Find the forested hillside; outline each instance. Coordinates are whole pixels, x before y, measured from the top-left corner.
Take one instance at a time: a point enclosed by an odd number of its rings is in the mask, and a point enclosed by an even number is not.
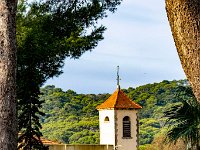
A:
[[[76,143],[91,144],[95,144],[99,143],[98,111],[96,110],[96,106],[98,105],[108,98],[111,94],[78,94],[72,90],[64,91],[61,89],[54,86],[47,86],[41,89],[41,91],[43,94],[39,99],[46,101],[43,105],[42,111],[46,113],[45,117],[41,118],[43,127],[42,131],[44,136],[46,138],[64,143],[68,143],[72,144]],[[163,112],[174,105],[178,103],[179,101],[176,95],[178,94],[177,88],[180,86],[188,86],[188,82],[186,80],[172,81],[167,81],[165,80],[159,83],[148,84],[134,88],[123,89],[126,94],[133,100],[144,107],[139,111],[140,125],[140,145],[150,144],[153,140],[155,135],[160,133],[163,129],[164,123]]]

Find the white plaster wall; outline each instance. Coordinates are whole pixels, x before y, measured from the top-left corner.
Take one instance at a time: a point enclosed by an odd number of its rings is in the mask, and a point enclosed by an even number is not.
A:
[[[115,145],[115,125],[114,127],[115,123],[114,121],[115,116],[114,112],[116,111],[112,110],[99,110],[99,117],[100,139],[100,144],[106,144]],[[108,116],[109,118],[109,122],[105,122],[104,119]]]
[[[137,111],[135,110],[116,110],[117,124],[117,136],[116,134],[117,138],[117,142],[116,144],[118,148],[117,150],[137,150],[137,114],[136,116]],[[131,125],[131,137],[133,137],[129,139],[125,139],[121,138],[123,137],[123,119],[125,116],[129,116],[130,117]]]

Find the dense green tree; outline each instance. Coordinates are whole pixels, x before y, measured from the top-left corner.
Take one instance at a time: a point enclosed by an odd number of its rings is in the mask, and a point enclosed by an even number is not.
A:
[[[179,139],[182,139],[187,143],[185,144],[190,145],[193,150],[199,150],[200,148],[200,140],[199,142],[200,134],[200,115],[199,117],[200,111],[200,105],[197,101],[194,96],[191,88],[186,86],[187,87],[179,87],[179,93],[178,97],[180,98],[181,102],[181,104],[173,106],[169,110],[164,112],[164,117],[168,117],[167,118],[166,122],[169,127],[169,129],[167,133],[167,140],[170,142],[175,142]]]
[[[56,140],[63,143],[67,143],[90,144],[99,144],[99,135],[98,116],[98,112],[95,107],[104,101],[103,100],[108,98],[109,94],[101,94],[97,95],[91,94],[83,95],[85,94],[78,94],[71,90],[65,92],[53,86],[47,86],[41,90],[44,94],[40,96],[40,99],[46,101],[43,104],[42,111],[44,111],[46,115],[41,118],[43,127],[42,131],[45,137],[49,139]],[[51,134],[48,133],[51,132]]]
[[[99,139],[98,116],[98,111],[94,108],[108,98],[111,94],[78,94],[72,90],[64,91],[54,86],[45,86],[47,87],[41,88],[41,92],[45,94],[40,96],[40,100],[45,102],[42,108],[46,115],[41,118],[43,127],[42,131],[45,137],[48,139],[56,140],[63,143],[77,143],[81,144],[86,143],[95,144],[93,143],[98,143]],[[140,126],[139,130],[140,142],[141,145],[151,144],[154,139],[155,135],[159,133],[164,127],[165,121],[166,119],[162,117],[164,111],[168,110],[175,105],[180,104],[180,99],[176,96],[179,92],[179,86],[188,86],[187,80],[180,80],[178,81],[165,81],[158,83],[149,84],[141,86],[134,88],[123,89],[128,96],[135,101],[141,104],[143,107],[138,113],[140,120]],[[192,97],[189,95],[185,95],[182,93],[186,99],[190,99]],[[79,136],[81,140],[77,140]],[[166,102],[161,104],[164,100]],[[159,92],[162,90],[164,92]]]
[[[154,118],[144,118],[146,119],[142,119],[138,122],[140,122],[140,130],[139,134],[140,133],[139,137],[140,141],[139,141],[140,143],[138,144],[143,145],[149,143],[149,144],[153,141],[154,137],[160,130],[160,125],[158,121]]]
[[[120,4],[120,0],[112,1],[100,1],[96,0],[92,1],[78,0],[73,1],[65,0],[62,1],[58,0],[48,0],[36,1],[27,6],[27,1],[21,0],[19,3],[19,10],[17,16],[17,36],[18,50],[17,57],[18,55],[17,70],[17,95],[19,107],[18,120],[18,124],[20,133],[19,141],[24,149],[38,148],[38,144],[42,146],[40,142],[36,142],[40,137],[42,135],[40,131],[41,126],[39,120],[39,116],[42,115],[40,109],[42,101],[37,98],[40,94],[39,87],[43,85],[46,80],[50,78],[61,74],[65,58],[68,57],[76,59],[80,57],[84,52],[89,51],[96,47],[99,41],[103,39],[103,35],[102,35],[106,28],[103,26],[97,26],[97,21],[105,17],[108,11],[114,12],[118,4]],[[80,110],[77,108],[73,108],[73,104],[71,109]]]

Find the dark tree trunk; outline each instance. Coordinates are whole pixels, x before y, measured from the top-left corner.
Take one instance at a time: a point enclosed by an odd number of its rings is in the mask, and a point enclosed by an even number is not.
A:
[[[0,0],[0,150],[16,150],[17,148],[17,130],[16,109],[16,36],[16,25],[15,21],[17,4],[17,0]]]
[[[176,46],[181,63],[185,73],[192,87],[194,93],[198,101],[200,102],[200,0],[166,0],[166,8],[169,21]]]

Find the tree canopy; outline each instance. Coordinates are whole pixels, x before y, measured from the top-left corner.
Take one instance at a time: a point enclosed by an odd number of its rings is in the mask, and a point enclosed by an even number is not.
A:
[[[186,143],[188,147],[190,147],[195,150],[198,150],[200,147],[199,139],[200,137],[200,115],[199,117],[200,111],[200,105],[197,101],[192,91],[191,87],[184,86],[180,86],[178,90],[179,90],[179,92],[177,96],[179,97],[181,103],[177,105],[175,105],[168,110],[164,112],[164,116],[167,117],[166,123],[169,127],[168,131],[167,132],[167,139],[169,142],[173,142],[175,143],[179,140],[181,139]]]
[[[44,84],[47,79],[61,74],[65,58],[68,57],[75,59],[79,58],[84,52],[92,50],[103,38],[103,33],[106,28],[102,25],[97,24],[99,19],[102,19],[107,16],[108,11],[114,12],[116,10],[116,6],[120,4],[121,0],[109,1],[101,1],[95,0],[91,1],[79,0],[72,1],[68,0],[43,0],[30,3],[25,0],[21,0],[18,5],[17,22],[17,54],[18,59],[17,62],[17,86],[18,112],[18,128],[21,133],[19,139],[20,144],[19,147],[25,147],[29,146],[30,148],[42,144],[41,142],[36,142],[40,137],[42,135],[40,131],[41,126],[39,120],[39,116],[44,114],[39,109],[42,103],[38,98],[40,94],[39,88]]]
[[[95,144],[99,143],[98,111],[96,110],[96,106],[106,100],[111,94],[78,94],[71,90],[64,91],[61,89],[54,86],[47,86],[41,89],[42,94],[40,98],[42,101],[46,101],[43,104],[42,110],[46,115],[41,118],[43,127],[42,132],[44,136],[48,139],[55,140],[62,143],[85,144]],[[165,80],[159,83],[148,84],[134,88],[122,89],[131,99],[140,104],[143,108],[139,112],[138,116],[139,116],[140,131],[139,132],[139,143],[144,146],[153,142],[155,137],[160,133],[166,131],[165,122],[166,118],[163,118],[163,112],[167,110],[176,105],[180,104],[180,99],[176,96],[179,92],[178,90],[180,86],[188,86],[187,80],[171,81]],[[186,94],[182,93],[188,100],[192,97]]]

